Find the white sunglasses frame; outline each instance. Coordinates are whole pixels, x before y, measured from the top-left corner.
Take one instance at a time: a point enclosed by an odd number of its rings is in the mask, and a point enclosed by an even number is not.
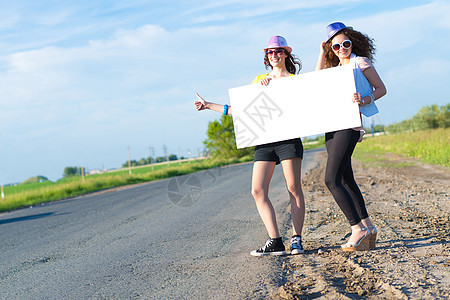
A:
[[[336,43],[331,45],[331,49],[334,51],[338,51],[342,48],[344,49],[348,49],[352,47],[352,41],[350,40],[345,40],[340,43]],[[350,42],[350,46],[349,47],[345,47],[342,45],[346,42]],[[336,45],[339,45],[340,46],[338,50],[334,50],[334,46]]]

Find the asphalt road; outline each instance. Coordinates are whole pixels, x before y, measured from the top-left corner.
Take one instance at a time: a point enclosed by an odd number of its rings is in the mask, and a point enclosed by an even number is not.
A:
[[[256,258],[249,255],[250,251],[263,245],[267,236],[250,193],[252,163],[219,168],[179,177],[47,204],[0,214],[0,299],[94,299],[103,298],[126,299],[134,298],[151,299],[223,299],[262,298],[279,287],[284,279],[282,268],[283,257]],[[290,219],[285,210],[289,202],[280,165],[273,176],[270,193],[283,231],[289,228]],[[303,173],[315,166],[315,151],[305,153]]]

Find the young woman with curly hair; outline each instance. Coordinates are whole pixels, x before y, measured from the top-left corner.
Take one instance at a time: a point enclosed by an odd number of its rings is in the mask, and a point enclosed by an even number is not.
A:
[[[344,251],[366,250],[375,248],[377,230],[369,218],[363,197],[355,181],[351,164],[351,156],[358,141],[361,141],[364,131],[361,127],[353,128],[326,133],[325,137],[328,156],[325,177],[325,182],[332,195],[351,225],[352,233],[347,243],[341,246]],[[336,22],[327,26],[328,40],[321,43],[319,58],[316,66],[316,70],[350,64],[354,71],[357,92],[353,96],[353,102],[357,102],[360,108],[360,112],[369,117],[378,112],[374,102],[386,94],[386,88],[372,64],[374,59],[375,47],[372,39],[366,35],[347,26],[340,22]]]
[[[300,138],[256,146],[252,177],[252,186],[251,190],[258,211],[268,233],[269,238],[263,247],[249,253],[254,256],[275,255],[282,255],[286,253],[278,228],[274,209],[268,195],[270,182],[276,165],[281,163],[291,204],[291,210],[293,233],[291,240],[291,254],[297,254],[304,253],[301,237],[305,214],[305,206],[303,192],[301,186],[301,166],[303,155],[303,147]],[[271,68],[270,72],[256,77],[252,83],[259,83],[266,86],[273,80],[294,75],[301,70],[301,62],[291,54],[292,48],[288,46],[286,40],[280,36],[272,36],[268,45],[264,50],[264,62],[266,69]],[[200,111],[207,109],[232,115],[231,106],[208,102],[196,94],[198,99],[195,103],[196,109]]]

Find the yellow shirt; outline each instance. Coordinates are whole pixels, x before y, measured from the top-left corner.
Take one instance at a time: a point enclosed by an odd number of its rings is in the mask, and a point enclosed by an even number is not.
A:
[[[259,83],[262,79],[266,78],[269,74],[268,72],[267,74],[263,74],[256,77],[252,82],[252,84],[257,83]],[[294,76],[294,74],[290,74],[289,76]]]

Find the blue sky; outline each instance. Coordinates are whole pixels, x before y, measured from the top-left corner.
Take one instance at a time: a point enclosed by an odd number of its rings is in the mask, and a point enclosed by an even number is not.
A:
[[[320,43],[326,36],[325,25],[335,21],[341,21],[373,37],[377,47],[375,66],[387,87],[389,93],[377,103],[381,112],[375,122],[390,124],[411,117],[423,106],[433,104],[442,105],[449,102],[447,92],[450,64],[449,58],[450,6],[449,1],[385,0],[361,1],[355,0],[259,1],[149,1],[139,0],[117,1],[22,1],[1,1],[0,30],[0,184],[19,182],[36,175],[42,175],[54,180],[61,178],[65,166],[84,166],[88,169],[120,167],[128,158],[128,146],[132,158],[137,160],[150,155],[162,156],[166,145],[168,152],[187,157],[196,156],[203,147],[208,122],[221,117],[215,112],[196,112],[193,103],[196,90],[207,99],[222,103],[228,102],[228,89],[250,83],[256,75],[264,73],[262,50],[272,35],[283,35],[303,63],[302,73],[314,71]]]

